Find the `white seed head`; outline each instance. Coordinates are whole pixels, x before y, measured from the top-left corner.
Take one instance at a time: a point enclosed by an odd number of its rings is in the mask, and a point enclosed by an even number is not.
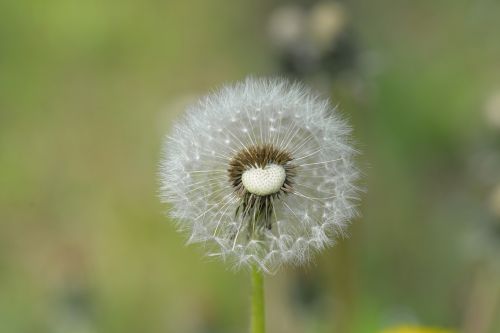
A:
[[[233,262],[235,268],[256,265],[265,271],[274,271],[283,264],[302,264],[310,260],[314,253],[333,243],[336,237],[344,235],[347,224],[356,215],[357,186],[358,173],[353,160],[356,151],[350,145],[350,128],[326,100],[322,100],[301,85],[278,79],[249,79],[231,86],[226,86],[189,107],[182,119],[177,122],[165,142],[163,156],[160,167],[161,187],[161,198],[172,205],[171,215],[177,222],[179,229],[189,234],[188,243],[204,243],[209,255]]]
[[[261,169],[260,167],[254,168],[250,168],[244,171],[242,175],[242,184],[247,191],[253,194],[264,196],[276,193],[280,190],[284,183],[286,178],[286,172],[283,166],[275,164],[270,164]]]

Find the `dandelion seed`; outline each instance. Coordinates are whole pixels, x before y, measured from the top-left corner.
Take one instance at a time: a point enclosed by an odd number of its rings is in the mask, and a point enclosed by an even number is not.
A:
[[[183,118],[179,120],[166,140],[160,168],[161,184],[161,198],[172,205],[171,216],[177,220],[179,228],[189,233],[189,243],[204,243],[209,255],[231,261],[235,267],[256,266],[263,271],[274,271],[283,264],[302,264],[310,260],[314,253],[333,243],[337,235],[344,235],[346,226],[356,213],[358,171],[354,165],[355,150],[350,146],[350,128],[328,101],[322,100],[300,84],[294,84],[282,79],[250,79],[224,88],[205,97],[189,108]]]

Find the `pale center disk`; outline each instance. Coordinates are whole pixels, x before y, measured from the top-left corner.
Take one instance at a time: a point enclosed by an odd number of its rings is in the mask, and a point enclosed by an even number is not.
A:
[[[282,186],[286,178],[286,172],[282,165],[270,164],[262,168],[252,168],[243,172],[242,179],[243,185],[248,192],[261,196],[269,195],[278,192]]]

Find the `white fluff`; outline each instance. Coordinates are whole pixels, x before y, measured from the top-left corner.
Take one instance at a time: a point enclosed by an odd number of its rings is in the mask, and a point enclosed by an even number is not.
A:
[[[344,234],[344,229],[356,212],[357,189],[355,183],[359,175],[353,160],[355,153],[349,142],[350,128],[326,99],[322,100],[301,85],[281,79],[260,79],[248,78],[242,82],[224,87],[218,91],[202,98],[198,103],[189,107],[184,116],[175,125],[170,136],[166,137],[160,169],[162,201],[172,204],[171,216],[178,221],[179,228],[189,234],[189,243],[204,243],[210,256],[218,256],[233,263],[236,268],[257,264],[264,271],[274,271],[283,264],[302,264],[311,259],[312,254],[333,243],[336,236]],[[246,234],[245,221],[234,214],[240,199],[228,179],[228,165],[233,156],[246,147],[259,144],[271,144],[292,154],[292,163],[297,166],[293,192],[281,195],[273,203],[273,228],[265,231],[263,236],[256,240]]]

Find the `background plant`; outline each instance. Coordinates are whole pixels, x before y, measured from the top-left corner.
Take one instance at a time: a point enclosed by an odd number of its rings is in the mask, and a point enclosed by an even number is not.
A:
[[[200,250],[183,247],[183,242],[161,214],[163,207],[157,202],[155,170],[161,138],[186,101],[223,82],[242,79],[247,73],[274,74],[283,68],[268,35],[267,21],[273,10],[284,2],[254,1],[145,1],[125,0],[118,3],[98,1],[0,1],[0,331],[13,332],[98,332],[235,332],[246,326],[247,290],[240,288],[247,275],[228,274],[218,262],[185,265],[199,260]],[[494,1],[406,1],[343,1],[360,54],[361,70],[358,77],[344,74],[325,85],[351,120],[362,149],[369,191],[363,201],[363,220],[354,222],[349,240],[324,253],[305,271],[286,270],[269,280],[269,332],[330,332],[332,325],[339,332],[373,333],[396,323],[420,322],[430,326],[458,328],[467,326],[463,318],[485,318],[463,315],[477,304],[495,304],[498,249],[498,219],[490,199],[499,182],[498,129],[484,116],[484,107],[499,88],[499,4]],[[488,331],[498,332],[498,306],[493,309]],[[309,79],[324,87],[322,79]]]

